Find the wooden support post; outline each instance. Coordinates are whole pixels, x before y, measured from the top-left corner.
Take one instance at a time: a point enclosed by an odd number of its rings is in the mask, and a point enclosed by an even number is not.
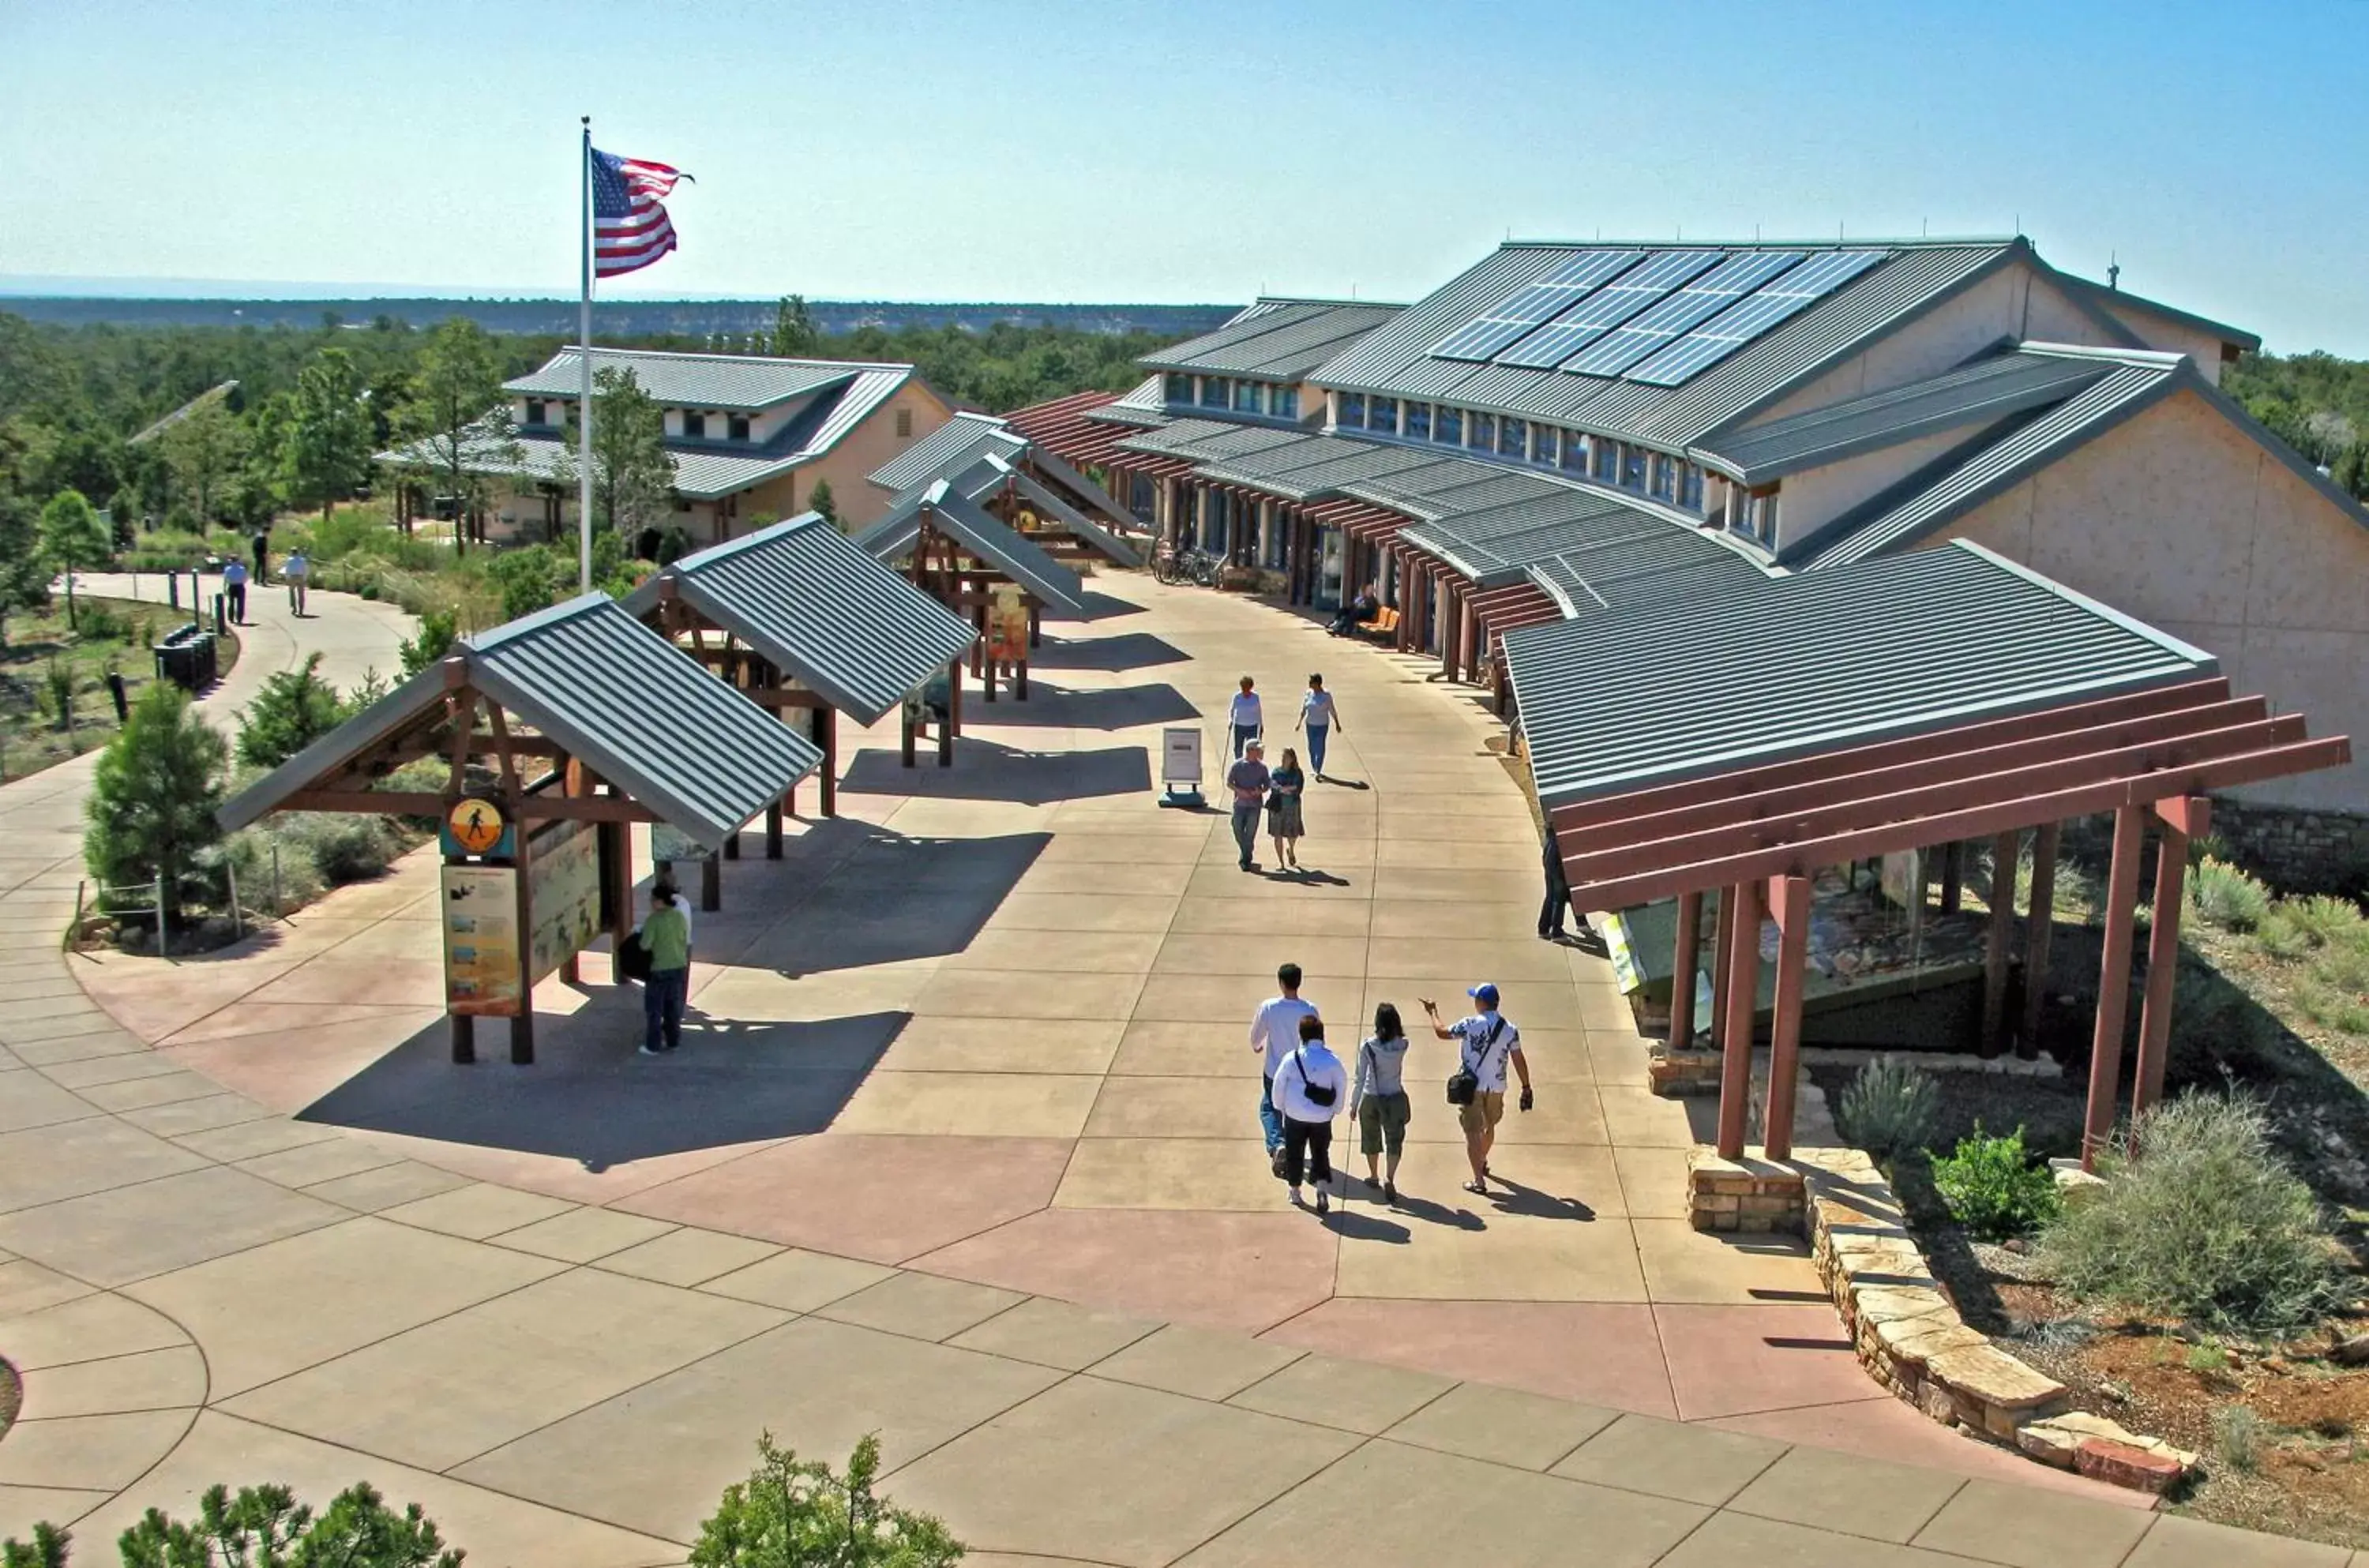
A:
[[[702,858],[702,877],[701,906],[703,912],[715,912],[721,909],[721,871],[720,857],[712,853]]]
[[[2180,925],[2183,908],[2182,896],[2190,834],[2168,821],[2160,825],[2150,930],[2149,966],[2143,999],[2132,1108],[2134,1119],[2160,1101],[2166,1071],[2170,1022],[2178,967]],[[2192,797],[2188,803],[2190,827],[2201,826],[2210,807],[2206,797]]]
[[[1042,604],[1032,601],[1029,607],[1029,625],[1027,647],[1032,649],[1041,646]],[[1025,698],[1025,657],[1023,660],[1022,696]]]
[[[1721,1089],[1717,1126],[1717,1151],[1723,1160],[1740,1159],[1746,1140],[1751,1066],[1758,973],[1759,884],[1748,881],[1725,888],[1722,901],[1734,907],[1727,955],[1728,983],[1724,1010]]]
[[[819,786],[821,816],[836,817],[837,782],[837,710],[828,707],[814,710],[815,740],[822,754]],[[908,745],[907,765],[911,765],[910,739]]]
[[[1733,939],[1734,901],[1727,889],[1721,889],[1715,921],[1711,968],[1712,1009],[1708,1026],[1713,1048],[1721,1048],[1726,1037],[1725,1014],[1729,971],[1728,950]]]
[[[901,766],[910,769],[917,765],[917,731],[916,706],[908,704],[901,707],[899,723]]]
[[[1986,933],[1984,999],[1978,1055],[1987,1059],[1999,1055],[2004,1046],[2008,971],[2008,956],[2014,914],[2020,834],[2012,831],[1997,835],[1993,841],[1989,916]]]
[[[2017,1047],[2017,1056],[2028,1060],[2038,1058],[2039,1034],[2049,974],[2054,873],[2058,849],[2059,825],[2051,821],[2035,829],[2033,836],[2033,864],[2029,893],[2024,966],[2024,1003]]]
[[[948,673],[949,685],[947,712],[939,726],[939,766],[950,768],[954,761],[955,742],[958,728],[961,696],[962,659],[958,655],[949,665]]]
[[[518,1013],[509,1019],[510,1059],[514,1065],[532,1065],[534,1060],[532,937],[535,928],[532,895],[532,835],[514,795],[505,791],[505,806],[512,823],[521,990]],[[500,737],[501,715],[498,705],[488,704]],[[504,749],[505,773],[510,773],[506,745]]]
[[[608,878],[609,921],[612,962],[611,983],[618,986],[627,982],[622,971],[622,951],[634,928],[634,876],[632,865],[632,830],[624,823],[601,823],[597,829],[603,836],[601,848],[603,870]]]
[[[1698,972],[1701,930],[1702,896],[1699,891],[1681,895],[1677,901],[1668,1043],[1674,1050],[1688,1047],[1695,1032],[1695,979]]]
[[[2108,888],[2100,987],[2088,1095],[2082,1162],[2084,1171],[2093,1171],[2097,1155],[2110,1141],[2113,1127],[2127,1008],[2136,897],[2146,807],[2130,804],[2116,809]]]
[[[1941,859],[1940,911],[1944,914],[1958,913],[1962,907],[1963,856],[1963,844],[1959,841],[1952,841],[1944,846]]]
[[[768,860],[781,860],[784,853],[784,807],[781,801],[773,801],[767,806],[764,816],[765,855]]]
[[[1763,1147],[1771,1161],[1789,1158],[1794,1124],[1802,996],[1805,988],[1812,883],[1803,876],[1771,878],[1768,886],[1780,934],[1772,1016],[1770,1072],[1763,1120]]]
[[[474,1016],[463,1013],[449,1014],[451,1039],[451,1059],[455,1064],[467,1065],[475,1063]]]

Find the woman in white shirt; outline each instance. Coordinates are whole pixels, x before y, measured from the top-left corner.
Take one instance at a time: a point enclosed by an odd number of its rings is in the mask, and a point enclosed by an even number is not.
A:
[[[1295,723],[1295,729],[1304,728],[1308,737],[1311,768],[1318,781],[1324,780],[1324,762],[1329,734],[1338,727],[1337,708],[1333,696],[1323,687],[1323,677],[1319,673],[1309,676],[1309,692],[1304,695],[1299,718]]]
[[[1255,694],[1253,679],[1245,674],[1240,679],[1238,693],[1231,700],[1230,714],[1233,757],[1240,760],[1248,743],[1260,738],[1263,728],[1262,700]]]
[[[1315,1212],[1322,1217],[1329,1212],[1329,1186],[1333,1177],[1330,1151],[1333,1121],[1347,1093],[1346,1074],[1339,1059],[1324,1044],[1322,1020],[1311,1015],[1299,1024],[1299,1046],[1278,1061],[1273,1083],[1274,1101],[1285,1122],[1283,1177],[1290,1186],[1290,1203],[1302,1207],[1302,1175],[1316,1184]]]

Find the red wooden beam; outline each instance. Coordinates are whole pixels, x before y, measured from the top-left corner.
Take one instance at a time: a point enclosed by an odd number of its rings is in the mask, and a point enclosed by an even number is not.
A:
[[[1709,801],[1755,794],[1768,788],[1837,778],[1898,763],[1950,755],[2063,730],[2082,728],[2227,700],[2227,680],[2214,679],[2143,691],[1883,741],[1553,807],[1550,814],[1558,832]]]
[[[1802,1008],[1805,986],[1811,905],[1811,883],[1802,876],[1772,878],[1768,885],[1769,898],[1780,930],[1772,1020],[1770,1070],[1763,1123],[1764,1152],[1772,1161],[1789,1158],[1794,1124]]]
[[[2087,1099],[2082,1168],[2093,1172],[2098,1153],[2107,1145],[2112,1134],[2123,1052],[2145,808],[2142,803],[2127,803],[2117,809],[2107,891],[2100,990]]]
[[[1758,881],[1745,881],[1727,888],[1722,903],[1735,906],[1725,963],[1729,977],[1724,1006],[1721,1092],[1717,1122],[1717,1153],[1730,1161],[1741,1158],[1746,1136],[1751,1065],[1757,987],[1762,896]]]
[[[1807,875],[1821,867],[1963,838],[1977,837],[2182,795],[2195,795],[2347,764],[2351,760],[2349,740],[2341,736],[2267,749],[2176,770],[2116,779],[1791,843],[1601,881],[1570,874],[1574,898],[1596,900],[1582,907],[1618,910],[1688,891],[1725,886],[1740,876],[1759,877],[1797,872]]]

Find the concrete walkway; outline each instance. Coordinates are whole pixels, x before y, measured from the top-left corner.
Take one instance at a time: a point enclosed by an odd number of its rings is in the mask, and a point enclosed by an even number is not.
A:
[[[1684,1109],[1653,1100],[1601,968],[1533,938],[1535,840],[1482,715],[1402,659],[1334,643],[1265,608],[1124,578],[1094,624],[1053,629],[1031,704],[983,710],[957,770],[903,773],[877,737],[852,751],[845,819],[808,827],[784,868],[753,857],[728,867],[726,912],[700,920],[700,1026],[677,1060],[632,1058],[629,998],[550,987],[538,1067],[443,1062],[427,863],[345,893],[230,956],[172,966],[61,960],[51,944],[73,898],[76,783],[48,774],[0,793],[0,912],[22,956],[0,973],[0,1349],[25,1372],[25,1417],[0,1446],[0,1532],[70,1518],[96,1544],[148,1505],[184,1507],[209,1482],[280,1479],[318,1496],[359,1476],[428,1507],[476,1563],[673,1563],[761,1430],[830,1458],[878,1430],[898,1499],[940,1512],[992,1562],[1265,1562],[1322,1539],[1385,1562],[1590,1561],[2093,1563],[2342,1562],[2333,1554],[2156,1516],[1936,1429],[1863,1381],[1797,1249],[1710,1243],[1674,1218]],[[1419,1121],[1397,1214],[1358,1199],[1328,1225],[1284,1209],[1258,1159],[1243,1020],[1278,956],[1297,957],[1333,1017],[1495,979],[1529,1040],[1542,1100],[1497,1163],[1518,1187],[1487,1206],[1458,1198],[1437,1049],[1411,1069]],[[1311,803],[1307,860],[1338,880],[1290,883],[1238,873],[1218,822],[1150,809],[1146,743],[1253,671],[1278,710],[1311,666],[1342,692],[1341,775]],[[291,635],[391,669],[391,617],[326,595]]]

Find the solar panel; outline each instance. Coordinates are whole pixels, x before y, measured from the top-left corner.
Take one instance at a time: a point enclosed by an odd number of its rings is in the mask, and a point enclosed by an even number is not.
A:
[[[1747,342],[1798,314],[1891,256],[1891,251],[1822,251],[1748,297],[1738,302],[1627,372],[1628,379],[1654,385],[1677,385],[1728,356]]]
[[[1602,338],[1562,367],[1572,373],[1608,376],[1617,375],[1802,261],[1807,252],[1755,250],[1736,253],[1682,289]]]
[[[1641,254],[1634,249],[1585,250],[1564,260],[1488,313],[1452,332],[1431,350],[1431,356],[1484,362],[1541,322],[1548,321],[1599,283],[1626,269]]]
[[[1722,254],[1715,249],[1655,251],[1577,303],[1538,336],[1544,339],[1551,333],[1560,354],[1555,360],[1545,359],[1546,344],[1522,343],[1519,361],[1507,360],[1540,369],[1554,364],[1643,310],[1720,261]]]

